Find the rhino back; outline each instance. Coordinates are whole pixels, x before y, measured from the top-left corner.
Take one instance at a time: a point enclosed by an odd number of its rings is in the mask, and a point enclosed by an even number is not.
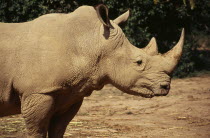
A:
[[[95,38],[85,39],[89,36],[98,35],[94,33],[96,24],[93,19],[97,17],[93,8],[88,7],[88,12],[85,13],[84,6],[81,11],[77,9],[74,13],[66,14],[51,14],[42,16],[32,21],[24,23],[14,24],[1,23],[0,27],[3,31],[0,32],[0,59],[1,69],[0,79],[4,81],[2,83],[12,80],[13,86],[21,93],[28,91],[46,92],[61,88],[64,82],[70,85],[74,85],[83,80],[94,61],[89,55],[95,55],[89,53],[90,46],[93,46],[96,41]],[[94,16],[90,20],[88,16]],[[93,14],[88,14],[92,12]]]

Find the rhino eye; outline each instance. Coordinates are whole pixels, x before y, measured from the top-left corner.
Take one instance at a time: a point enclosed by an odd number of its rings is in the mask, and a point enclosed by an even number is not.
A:
[[[142,64],[142,60],[140,60],[136,61],[137,64],[140,65]]]

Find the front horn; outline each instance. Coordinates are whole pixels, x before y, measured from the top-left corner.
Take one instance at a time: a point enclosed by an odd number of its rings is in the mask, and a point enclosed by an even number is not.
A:
[[[167,68],[167,70],[166,68],[167,72],[172,72],[178,63],[181,57],[183,48],[184,40],[184,38],[185,32],[183,27],[182,31],[181,36],[178,43],[177,42],[176,46],[174,46],[171,50],[161,56],[163,56],[168,60],[166,61],[170,62],[170,64]]]

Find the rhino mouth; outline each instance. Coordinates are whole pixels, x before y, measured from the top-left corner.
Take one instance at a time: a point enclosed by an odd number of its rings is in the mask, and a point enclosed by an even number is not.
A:
[[[129,95],[130,94],[143,97],[146,98],[151,98],[155,96],[155,94],[151,89],[147,88],[140,88],[142,89],[137,88],[133,88],[129,91]]]

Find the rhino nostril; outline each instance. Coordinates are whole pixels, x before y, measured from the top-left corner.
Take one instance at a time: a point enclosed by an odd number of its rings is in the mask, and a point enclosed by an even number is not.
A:
[[[168,90],[170,87],[170,85],[168,84],[162,84],[159,86],[163,89]]]

